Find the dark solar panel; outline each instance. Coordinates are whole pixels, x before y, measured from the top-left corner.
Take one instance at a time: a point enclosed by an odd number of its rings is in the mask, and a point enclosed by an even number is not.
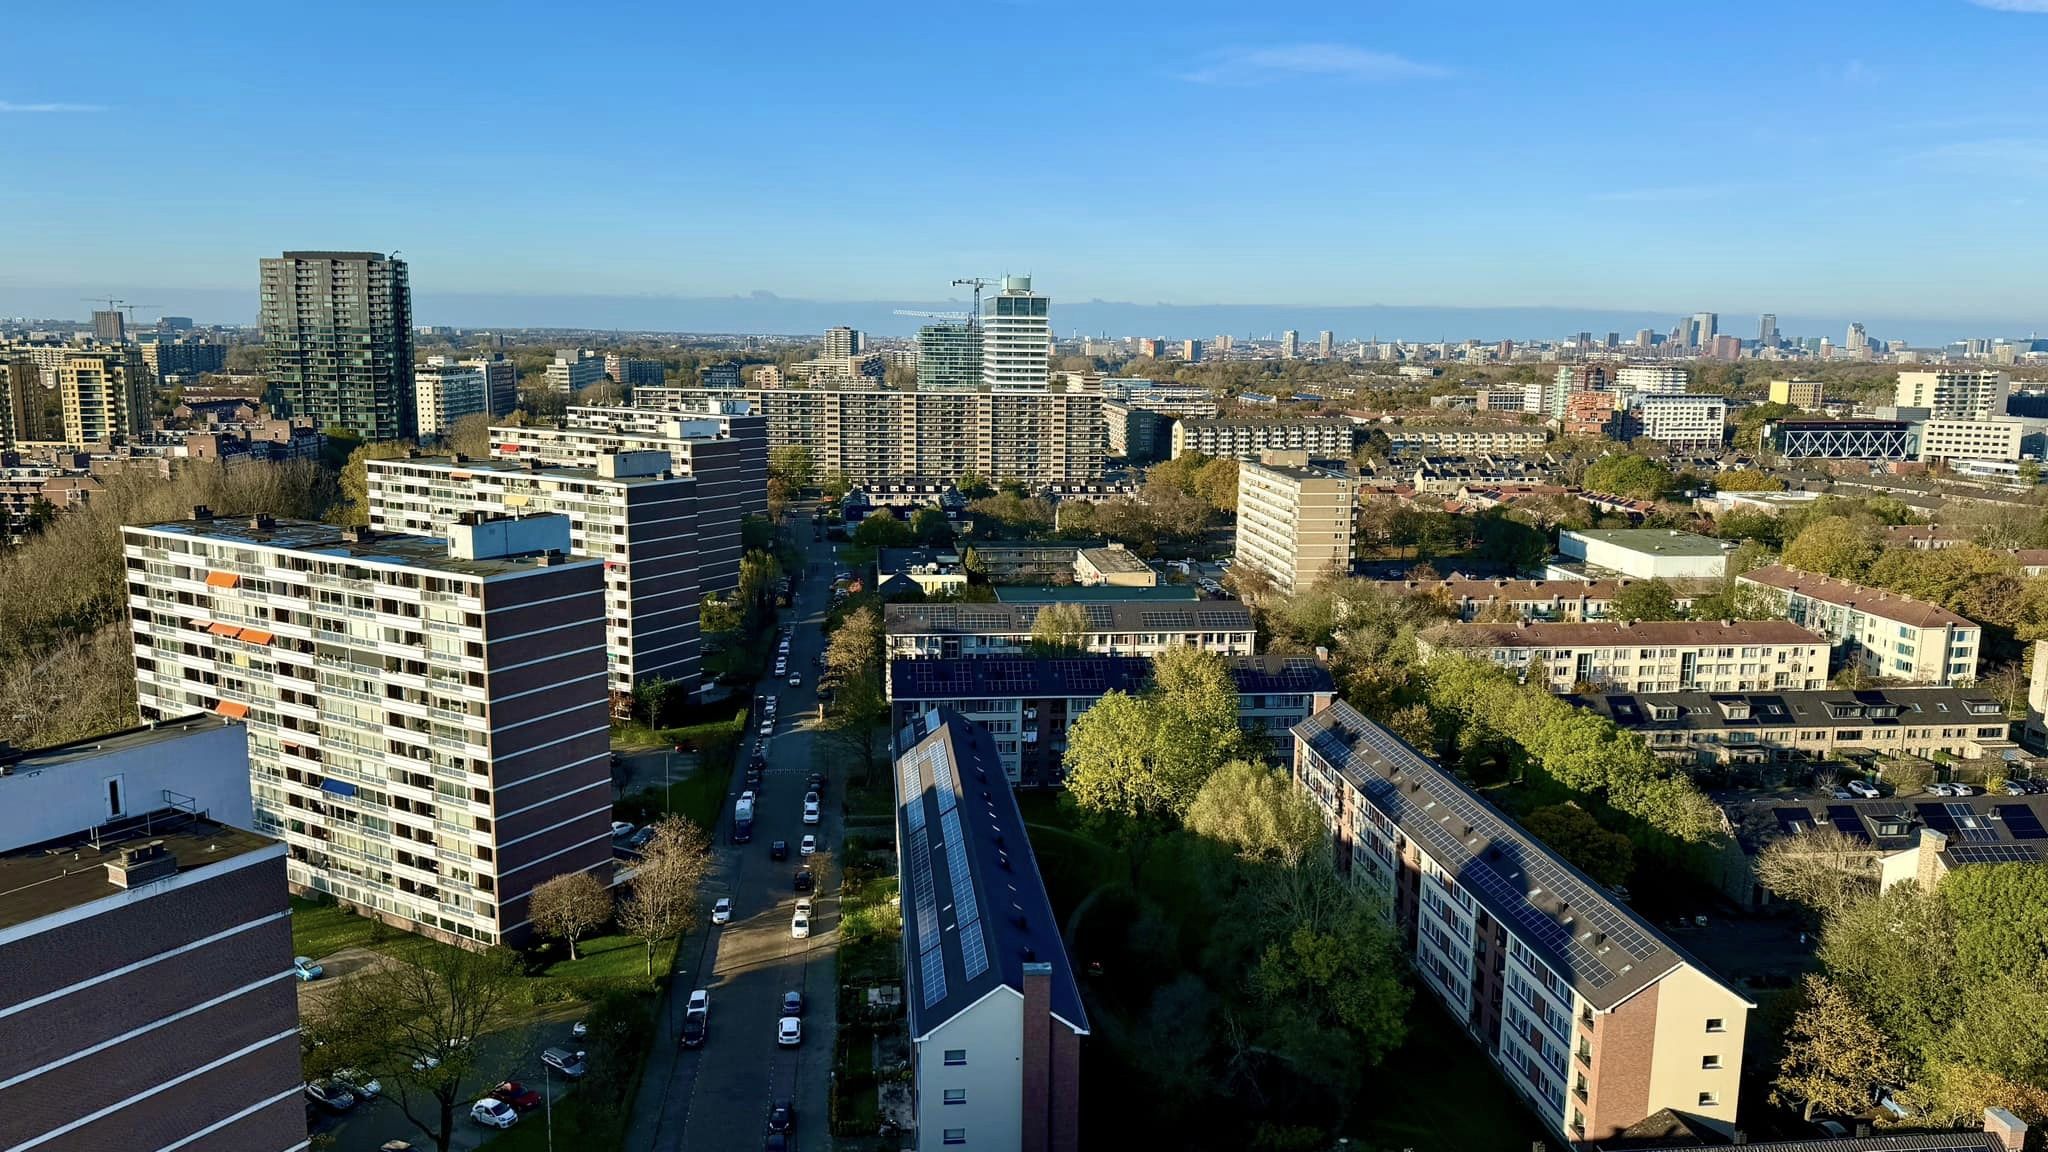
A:
[[[1857,809],[1849,805],[1830,805],[1827,809],[1831,823],[1835,829],[1843,835],[1866,840],[1870,838],[1864,827]]]
[[[2015,841],[2027,841],[2048,839],[2048,829],[2044,829],[2042,822],[2032,809],[2024,805],[1997,805],[1996,811],[2006,827],[2008,833]]]
[[[1806,809],[1801,807],[1781,807],[1773,808],[1773,813],[1779,825],[1781,833],[1789,835],[1798,834],[1804,827],[1813,824],[1811,813]]]
[[[1956,831],[1954,822],[1948,812],[1947,805],[1939,803],[1918,803],[1913,806],[1926,827],[1953,837]]]
[[[1965,844],[1950,846],[1947,854],[1956,862],[1965,864],[2030,863],[2038,859],[2037,850],[2030,846],[2011,844]]]
[[[1997,842],[1999,838],[1995,830],[1984,816],[1978,815],[1969,805],[1952,803],[1947,806],[1949,817],[1961,839],[1968,842]]]

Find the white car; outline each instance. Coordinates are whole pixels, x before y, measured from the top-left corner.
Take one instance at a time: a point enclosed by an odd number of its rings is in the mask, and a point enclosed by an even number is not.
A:
[[[732,917],[732,903],[730,898],[721,897],[715,901],[712,913],[712,923],[721,925],[729,923]]]
[[[800,855],[806,857],[813,855],[817,850],[817,840],[815,835],[808,834],[802,837],[799,846]]]
[[[487,1097],[476,1102],[472,1107],[471,1116],[477,1123],[500,1129],[509,1128],[518,1121],[518,1112],[510,1105],[500,1100]]]
[[[820,821],[820,806],[817,794],[813,793],[805,797],[803,809],[802,823],[806,825],[817,825]]]
[[[611,834],[616,839],[623,839],[630,836],[635,830],[635,825],[629,822],[619,821],[612,821],[611,826]]]
[[[812,908],[811,900],[801,898],[797,902],[793,917],[791,930],[793,939],[807,939],[810,934],[810,920]]]
[[[794,1017],[783,1017],[778,1019],[777,1032],[777,1046],[793,1047],[800,1045],[802,1037],[801,1021]]]
[[[1849,781],[1846,785],[1847,790],[1856,797],[1869,799],[1879,797],[1879,790],[1868,782],[1860,779]]]
[[[708,990],[702,989],[694,989],[689,995],[686,1007],[686,1014],[695,1013],[704,1013],[708,1015]]]
[[[802,678],[800,674],[791,674],[788,679],[788,684],[792,686],[801,686],[802,682]]]

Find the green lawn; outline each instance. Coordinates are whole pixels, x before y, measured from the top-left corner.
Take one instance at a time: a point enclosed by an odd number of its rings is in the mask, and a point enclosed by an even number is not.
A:
[[[436,950],[448,950],[451,946],[361,916],[335,903],[294,896],[290,900],[292,912],[292,935],[295,954],[319,959],[347,947],[365,947],[400,958],[408,958]]]
[[[524,1115],[515,1126],[488,1137],[482,1146],[494,1152],[546,1152],[551,1147],[582,1150],[617,1150],[625,1139],[624,1113],[605,1116],[591,1115],[574,1089],[555,1102],[553,1109],[554,1144],[549,1141],[547,1111],[539,1110]]]
[[[649,987],[645,942],[635,937],[613,934],[586,938],[578,943],[578,958],[573,961],[566,959],[566,949],[559,950],[564,958],[546,966],[542,979],[580,986],[606,985],[640,988]],[[658,976],[669,971],[673,964],[678,941],[670,940],[656,945],[653,970]]]

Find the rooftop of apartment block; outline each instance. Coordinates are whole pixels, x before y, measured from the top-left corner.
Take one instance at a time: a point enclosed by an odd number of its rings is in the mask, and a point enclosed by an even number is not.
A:
[[[1567,531],[1574,537],[1646,554],[1688,557],[1708,557],[1721,555],[1728,550],[1723,541],[1682,531],[1662,529],[1572,529]]]
[[[1677,646],[1761,644],[1806,644],[1824,646],[1829,642],[1822,636],[1784,619],[1757,621],[1643,621],[1621,622],[1447,623],[1431,629],[1432,636],[1440,636],[1453,646],[1492,647],[1566,647],[1658,645]]]
[[[174,872],[221,862],[280,843],[267,837],[216,823],[191,812],[167,809],[0,854],[0,929],[10,928],[77,907]],[[127,885],[111,881],[108,864],[121,865],[136,851],[145,857],[133,863]],[[175,870],[160,862],[163,855],[175,860]]]
[[[1919,628],[1958,627],[1977,627],[1974,623],[1961,615],[1937,605],[1898,594],[1779,565],[1772,565],[1742,573],[1741,579],[1861,612],[1896,623]]]
[[[321,522],[257,517],[244,520],[223,518],[186,519],[131,527],[140,530],[215,542],[299,553],[312,557],[402,567],[488,579],[526,574],[541,568],[599,561],[532,554],[472,559],[451,556],[448,538],[376,532],[365,528],[346,528]]]
[[[1523,944],[1531,948],[1597,1010],[1611,1010],[1684,964],[1716,977],[1595,881],[1565,861],[1462,782],[1341,700],[1293,727],[1294,735],[1390,818]]]
[[[48,770],[113,754],[170,742],[196,734],[228,727],[230,722],[219,716],[202,712],[174,719],[147,724],[64,744],[37,749],[15,749],[0,741],[0,777]]]

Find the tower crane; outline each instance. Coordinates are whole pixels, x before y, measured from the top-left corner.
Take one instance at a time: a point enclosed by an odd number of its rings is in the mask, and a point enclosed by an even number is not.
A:
[[[952,286],[970,286],[972,290],[972,303],[967,322],[970,327],[978,328],[980,324],[982,291],[985,287],[998,285],[998,280],[976,277],[954,279]]]
[[[893,314],[899,316],[923,318],[952,321],[966,321],[971,318],[968,313],[896,309]]]

